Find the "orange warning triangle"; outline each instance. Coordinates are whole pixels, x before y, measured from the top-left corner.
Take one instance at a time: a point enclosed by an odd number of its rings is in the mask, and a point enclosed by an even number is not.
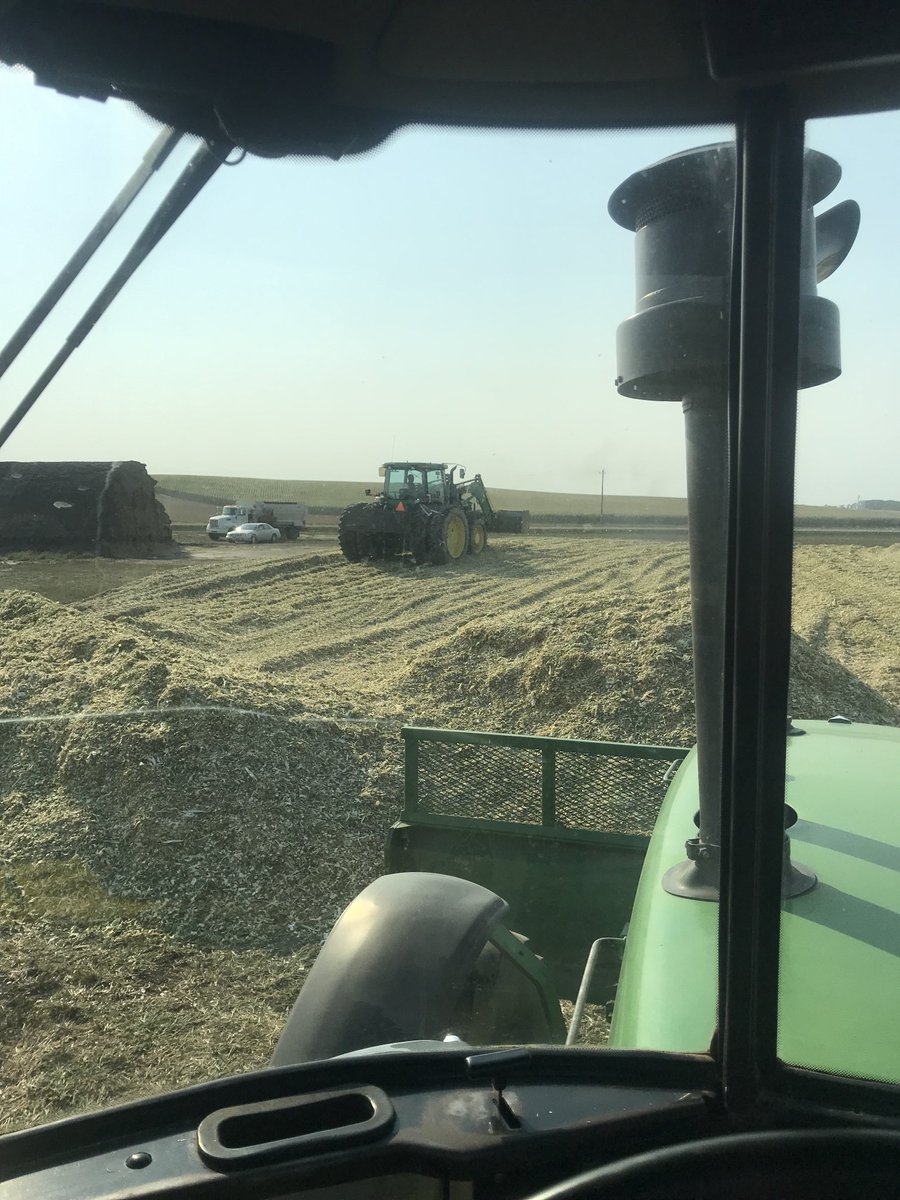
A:
[[[395,510],[397,512],[405,512],[406,510],[402,500],[397,503]]]

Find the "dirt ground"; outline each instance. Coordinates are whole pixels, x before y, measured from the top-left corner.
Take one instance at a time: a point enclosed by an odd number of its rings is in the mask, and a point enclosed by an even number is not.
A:
[[[67,602],[82,600],[158,574],[207,562],[229,561],[240,562],[243,556],[297,557],[336,548],[334,535],[318,531],[294,542],[249,546],[212,542],[203,533],[176,533],[171,547],[163,547],[155,557],[139,558],[111,558],[77,554],[63,555],[50,552],[9,552],[0,556],[0,592],[11,590],[34,591],[51,599]]]
[[[446,567],[345,563],[328,536],[270,546],[181,545],[169,559],[119,561],[21,555],[0,562],[0,820],[5,848],[0,902],[0,985],[7,1000],[0,1032],[1,1128],[5,1129],[218,1075],[263,1066],[318,945],[344,904],[379,871],[385,832],[400,810],[402,791],[401,725],[413,723],[689,746],[694,737],[687,550],[684,543],[589,538],[496,538],[483,556]],[[796,556],[792,708],[795,717],[845,716],[892,725],[900,721],[900,546],[801,546]]]

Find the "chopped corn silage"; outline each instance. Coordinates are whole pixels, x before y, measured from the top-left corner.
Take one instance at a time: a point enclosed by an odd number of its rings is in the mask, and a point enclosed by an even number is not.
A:
[[[408,671],[420,693],[419,712],[425,722],[557,736],[687,746],[694,742],[693,665],[688,596],[679,594],[671,596],[563,599],[539,606],[512,625],[505,616],[474,620],[421,653],[411,664]],[[895,705],[810,642],[796,633],[792,639],[790,709],[796,718],[822,718],[840,713],[852,719],[882,724],[898,724],[900,713]],[[435,659],[454,663],[453,672],[437,672],[428,668]]]
[[[6,671],[0,696],[4,710],[40,707],[42,714],[0,725],[0,766],[6,858],[12,863],[55,857],[83,859],[112,895],[148,900],[152,922],[177,936],[212,940],[218,945],[285,949],[323,936],[350,897],[377,873],[386,825],[397,806],[380,803],[386,777],[396,798],[397,782],[384,767],[385,735],[376,729],[311,718],[295,703],[296,714],[260,709],[265,690],[224,679],[204,658],[181,647],[173,649],[143,635],[125,638],[115,624],[40,598],[13,593],[0,602],[5,641],[14,641],[22,673]],[[52,656],[44,674],[38,667],[42,648]]]
[[[0,814],[4,843],[0,986],[10,999],[0,1056],[6,1128],[230,1071],[263,1066],[318,943],[340,910],[381,868],[384,833],[401,808],[402,767],[399,729],[403,722],[686,745],[694,738],[686,550],[679,544],[554,539],[493,542],[480,558],[447,568],[349,565],[332,552],[291,558],[237,551],[233,561],[178,567],[70,606],[21,592],[0,593],[0,744]],[[834,715],[897,724],[899,643],[889,598],[900,591],[878,549],[828,546],[798,552],[792,706],[796,718]]]

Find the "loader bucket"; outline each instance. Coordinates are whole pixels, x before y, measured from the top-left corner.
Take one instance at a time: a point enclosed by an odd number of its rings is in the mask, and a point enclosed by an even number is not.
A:
[[[526,510],[500,510],[495,512],[491,525],[491,529],[496,532],[515,533],[527,533],[530,527],[530,512]]]
[[[407,727],[401,731],[405,741],[405,798],[403,815],[388,835],[386,871],[423,871],[452,875],[477,883],[503,897],[510,907],[508,926],[529,939],[532,951],[541,956],[561,998],[575,998],[591,946],[599,937],[620,938],[626,929],[649,838],[670,778],[688,753],[682,749],[539,737]],[[614,945],[595,972],[591,1000],[600,1003],[610,1000],[619,971]]]

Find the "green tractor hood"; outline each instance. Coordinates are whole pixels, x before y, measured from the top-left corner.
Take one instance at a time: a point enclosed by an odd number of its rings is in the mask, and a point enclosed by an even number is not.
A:
[[[900,966],[900,730],[857,723],[794,722],[803,735],[788,739],[786,799],[799,816],[790,830],[793,856],[819,876],[814,889],[784,902],[782,919],[778,1053],[788,1063],[865,1078],[900,1077],[900,1042],[896,1035]],[[718,904],[671,895],[660,884],[665,872],[684,857],[684,841],[694,833],[698,799],[696,751],[690,752],[668,790],[645,860],[633,910],[613,1018],[610,1044],[615,1047],[698,1051],[708,1047],[716,1022]]]

